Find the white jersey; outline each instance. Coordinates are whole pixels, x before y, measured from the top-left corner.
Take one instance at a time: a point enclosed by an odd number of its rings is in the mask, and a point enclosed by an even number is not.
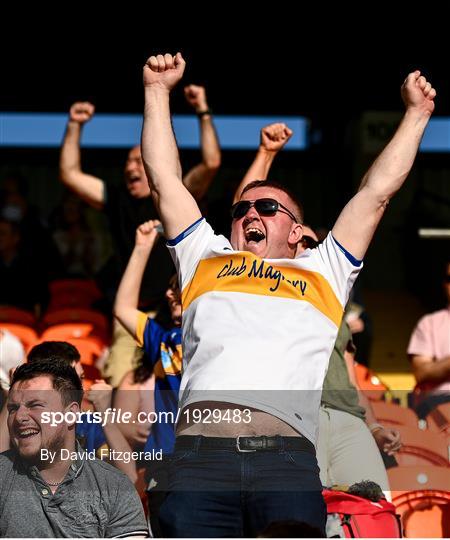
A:
[[[175,239],[167,243],[178,271],[183,304],[183,375],[180,391],[180,411],[189,404],[205,401],[221,401],[262,410],[284,421],[315,443],[322,386],[349,292],[361,268],[361,262],[354,259],[329,235],[318,248],[307,250],[297,259],[262,259],[249,252],[235,251],[225,236],[217,236],[205,220],[201,219]]]

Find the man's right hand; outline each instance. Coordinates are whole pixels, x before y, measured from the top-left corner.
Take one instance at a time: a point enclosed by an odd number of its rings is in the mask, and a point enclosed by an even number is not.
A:
[[[70,107],[69,118],[70,122],[75,122],[81,125],[89,121],[93,117],[95,110],[94,105],[88,102],[76,102]]]
[[[174,56],[169,54],[153,56],[149,57],[143,69],[143,78],[144,86],[147,88],[151,87],[164,89],[170,91],[179,81],[182,78],[186,64],[181,54],[179,52]]]
[[[292,136],[293,132],[286,124],[282,123],[276,123],[266,126],[261,129],[260,140],[260,148],[264,149],[270,152],[276,152],[280,151]]]

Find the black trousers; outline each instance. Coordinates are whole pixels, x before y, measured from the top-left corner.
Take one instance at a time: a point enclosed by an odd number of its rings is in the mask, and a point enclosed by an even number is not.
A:
[[[158,538],[163,537],[159,521],[159,511],[162,504],[167,497],[168,489],[169,467],[169,462],[167,458],[160,461],[152,463],[147,469],[146,474],[147,488],[146,493],[147,497],[148,519],[153,537]]]

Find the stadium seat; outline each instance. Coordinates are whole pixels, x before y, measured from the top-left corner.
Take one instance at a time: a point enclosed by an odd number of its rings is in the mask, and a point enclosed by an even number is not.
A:
[[[418,466],[414,467],[398,467],[389,469],[388,473],[391,489],[392,501],[396,507],[397,512],[401,515],[404,536],[411,538],[445,538],[450,536],[450,468],[444,468],[432,466]]]
[[[392,427],[396,427],[400,425],[407,426],[414,428],[418,427],[419,420],[416,414],[412,410],[394,403],[390,403],[382,401],[372,401],[371,404],[374,414],[377,420],[384,425]]]
[[[383,399],[385,392],[389,390],[387,386],[383,384],[374,372],[363,365],[355,362],[355,371],[357,383],[359,388],[371,401],[375,401]]]
[[[44,316],[41,324],[43,332],[49,327],[65,323],[86,323],[92,325],[92,333],[99,335],[107,343],[109,327],[107,319],[102,313],[88,308],[65,308],[52,311],[47,311]]]
[[[395,456],[399,465],[404,466],[433,465],[443,467],[449,467],[449,442],[447,438],[440,434],[429,430],[424,431],[417,428],[399,425],[395,427],[400,433],[402,442],[402,446]]]
[[[84,307],[89,308],[103,296],[93,280],[83,279],[62,279],[53,281],[49,284],[50,294],[50,299],[49,310],[59,309],[69,307]]]
[[[2,305],[0,307],[0,323],[11,323],[20,324],[31,327],[34,327],[36,323],[35,315],[31,312],[10,306]]]
[[[47,327],[41,334],[41,340],[58,341],[63,341],[75,338],[75,339],[88,337],[95,340],[98,340],[99,344],[105,344],[101,335],[96,335],[96,330],[92,323],[80,322],[71,322],[69,323],[62,323]]]

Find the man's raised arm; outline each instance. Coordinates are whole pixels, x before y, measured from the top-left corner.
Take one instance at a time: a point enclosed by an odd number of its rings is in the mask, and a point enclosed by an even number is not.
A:
[[[260,144],[255,158],[241,182],[236,190],[234,197],[233,204],[238,201],[243,190],[248,184],[256,180],[266,180],[270,169],[274,159],[278,153],[285,145],[294,132],[284,123],[275,123],[266,126],[261,129],[260,136]]]
[[[81,168],[80,141],[82,129],[85,123],[89,121],[94,116],[95,108],[90,102],[76,102],[70,107],[69,119],[66,130],[60,155],[60,181],[89,204],[96,208],[102,208],[104,203],[104,185],[102,180],[94,176],[85,173]]]
[[[145,94],[145,104],[142,137],[142,154],[146,173],[149,181],[153,199],[162,221],[166,237],[173,240],[202,216],[194,199],[183,184],[180,171],[178,151],[171,122],[169,100],[170,92],[182,77],[186,63],[179,52],[175,57],[169,54],[152,56],[147,60],[143,70],[143,78]]]
[[[350,200],[341,213],[332,231],[334,238],[352,255],[359,260],[363,258],[381,218],[390,199],[401,187],[412,167],[423,134],[434,108],[434,99],[437,93],[418,70],[409,74],[402,85],[401,92],[406,109],[405,115],[392,139],[377,158],[363,178],[358,193]]]
[[[183,179],[184,184],[197,201],[201,200],[207,192],[209,187],[219,168],[221,163],[221,152],[218,138],[212,118],[212,113],[208,105],[205,88],[201,86],[191,84],[183,89],[187,101],[194,109],[199,119],[200,127],[201,155],[202,161],[187,172]]]

